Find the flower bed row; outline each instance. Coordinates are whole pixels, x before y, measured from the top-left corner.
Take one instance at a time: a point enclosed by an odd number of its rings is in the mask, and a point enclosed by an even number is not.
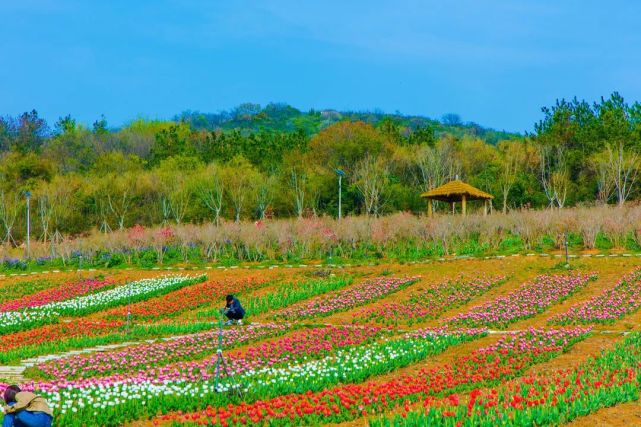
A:
[[[585,302],[574,305],[565,313],[553,317],[548,321],[551,323],[564,324],[611,323],[621,318],[638,310],[641,306],[641,270],[637,270],[625,276],[612,288],[605,291],[600,295],[596,296]]]
[[[283,308],[304,300],[339,290],[351,284],[353,279],[349,276],[342,275],[340,276],[331,276],[327,278],[301,281],[287,284],[283,284],[273,291],[261,296],[255,297],[251,297],[243,301],[243,305],[247,312],[248,317],[258,315]],[[218,317],[219,311],[217,308],[204,310],[196,314],[198,318],[205,318]]]
[[[325,316],[340,311],[344,311],[364,304],[370,302],[397,291],[419,280],[419,277],[392,278],[382,277],[381,278],[371,279],[347,289],[290,307],[275,314],[274,317],[290,319],[293,318],[305,318],[317,316]]]
[[[450,280],[432,287],[418,294],[411,297],[407,301],[386,303],[380,306],[361,310],[353,315],[354,322],[362,323],[373,322],[389,325],[404,322],[410,325],[421,320],[438,318],[444,311],[466,303],[475,297],[483,294],[503,281],[504,275],[490,278],[479,277],[471,280],[460,278],[456,280]]]
[[[81,296],[67,300],[50,303],[40,306],[17,311],[0,312],[0,333],[8,333],[22,330],[49,323],[55,323],[62,316],[79,316],[84,315],[129,302],[133,303],[159,295],[205,280],[207,276],[170,276],[154,279],[145,279],[97,293]]]
[[[109,331],[113,332],[122,330],[126,323],[124,320],[102,320],[74,319],[73,321],[47,325],[33,329],[0,336],[0,348],[3,353],[16,349],[53,342],[71,338],[95,335],[101,334]]]
[[[87,279],[80,281],[71,283],[67,283],[53,288],[47,289],[12,300],[0,304],[0,311],[14,311],[26,308],[37,307],[87,294],[110,287],[114,286],[114,281],[110,280],[103,280]]]
[[[218,341],[218,331],[200,333],[184,336],[169,340],[132,346],[117,351],[97,353],[86,356],[82,355],[72,356],[40,364],[36,367],[46,376],[57,381],[76,379],[89,378],[93,381],[98,377],[110,374],[119,374],[99,381],[105,382],[122,380],[134,375],[141,370],[145,373],[152,372],[152,377],[163,377],[159,372],[161,366],[173,363],[174,365],[162,371],[177,369],[175,364],[179,361],[195,359],[216,353]],[[256,326],[249,326],[242,328],[228,328],[223,330],[222,339],[223,347],[228,348],[246,343],[254,340],[284,333],[289,329],[289,325],[264,324]]]
[[[55,287],[59,284],[65,281],[57,277],[53,280],[51,275],[46,279],[33,279],[17,281],[14,279],[0,284],[0,301],[2,303],[22,298],[31,294]]]
[[[545,275],[539,276],[532,281],[523,285],[517,290],[504,296],[499,297],[485,304],[477,306],[448,320],[447,323],[454,326],[460,326],[477,327],[482,326],[503,328],[510,324],[519,320],[528,318],[541,313],[551,306],[565,299],[578,290],[585,286],[589,280],[594,280],[597,276],[593,274],[578,274],[552,275]]]
[[[190,322],[172,320],[150,324],[132,324],[120,319],[112,320],[85,318],[65,320],[59,323],[41,326],[34,329],[4,335],[0,335],[0,342],[18,343],[16,347],[0,352],[0,364],[15,364],[22,359],[110,344],[115,344],[197,333],[212,330],[215,326],[210,322]],[[25,339],[23,345],[19,344],[21,339]]]
[[[128,307],[123,306],[111,309],[102,314],[106,317],[123,317],[129,314],[134,318],[148,320],[177,315],[185,311],[205,306],[217,301],[222,305],[221,299],[228,294],[236,294],[257,289],[265,285],[268,280],[252,277],[235,280],[215,281],[209,281],[189,286],[156,298],[134,304]]]
[[[610,406],[639,399],[641,344],[641,334],[635,332],[627,337],[614,348],[572,370],[559,370],[550,374],[525,377],[505,384],[498,389],[476,390],[461,398],[455,395],[442,399],[424,399],[423,409],[386,418],[375,419],[369,423],[373,427],[461,426],[483,426],[506,425],[529,426],[560,425]]]
[[[375,343],[362,346],[346,342],[352,349],[343,351],[337,348],[337,352],[320,359],[309,360],[309,355],[299,354],[296,360],[290,359],[291,364],[278,368],[278,359],[272,358],[270,367],[269,362],[243,372],[240,380],[245,390],[244,400],[253,400],[292,391],[319,390],[344,382],[360,381],[378,373],[384,373],[441,352],[447,347],[481,336],[484,332],[474,330],[469,332],[428,333],[422,338],[404,338],[381,343]],[[145,382],[123,381],[112,384],[99,383],[86,387],[74,387],[71,382],[64,388],[56,388],[44,393],[58,411],[58,421],[70,426],[80,426],[90,418],[100,425],[119,425],[129,420],[172,410],[194,410],[210,404],[225,405],[237,399],[234,395],[219,392],[234,382],[238,377],[225,379],[218,389],[214,388],[214,381],[202,381],[190,380]],[[186,395],[199,397],[197,399],[185,399]],[[360,328],[345,329],[355,331]]]
[[[218,331],[185,337],[175,340],[128,348],[114,352],[93,354],[89,356],[73,356],[39,365],[39,369],[59,382],[71,379],[79,379],[74,386],[98,383],[108,384],[126,380],[155,382],[188,380],[197,381],[210,379],[215,373],[216,357],[202,360],[192,360],[210,354],[215,354],[217,347]],[[232,352],[226,355],[227,362],[232,372],[237,374],[254,369],[285,363],[304,357],[320,358],[326,355],[337,348],[362,344],[379,335],[382,330],[376,327],[359,328],[326,326],[321,328],[296,330],[293,334],[272,341],[254,344],[241,352]],[[224,346],[236,345],[261,337],[283,333],[289,329],[289,325],[268,324],[264,325],[225,329],[223,335]],[[106,374],[112,375],[102,378],[96,378]]]
[[[408,405],[429,396],[436,396],[455,391],[504,380],[518,375],[533,364],[551,359],[565,349],[588,334],[589,329],[577,328],[554,331],[532,330],[505,337],[498,345],[478,350],[469,355],[459,357],[450,365],[422,369],[416,374],[402,375],[385,382],[371,381],[360,384],[348,384],[322,390],[317,392],[293,393],[269,399],[212,406],[203,411],[192,413],[173,413],[159,417],[157,422],[171,422],[192,425],[216,425],[225,426],[250,424],[263,425],[314,425],[347,421],[360,417],[388,411],[403,404]],[[535,352],[534,348],[544,349]]]

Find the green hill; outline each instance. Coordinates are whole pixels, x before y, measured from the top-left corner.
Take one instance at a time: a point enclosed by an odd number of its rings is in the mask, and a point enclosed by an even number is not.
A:
[[[401,133],[406,135],[419,127],[432,127],[437,135],[447,133],[457,137],[468,135],[476,136],[491,144],[504,139],[510,139],[520,136],[519,134],[487,128],[472,122],[462,122],[459,116],[455,114],[445,115],[440,121],[422,116],[411,116],[398,113],[388,114],[381,111],[364,111],[360,112],[346,111],[340,111],[329,109],[304,112],[284,103],[271,103],[263,107],[257,104],[245,103],[231,110],[214,113],[207,113],[196,111],[185,111],[175,117],[175,121],[182,121],[190,124],[193,129],[212,130],[230,130],[235,129],[248,132],[254,132],[265,130],[288,132],[302,130],[308,135],[312,135],[337,122],[346,120],[351,121],[362,121],[376,126],[384,120],[390,120],[400,129]]]

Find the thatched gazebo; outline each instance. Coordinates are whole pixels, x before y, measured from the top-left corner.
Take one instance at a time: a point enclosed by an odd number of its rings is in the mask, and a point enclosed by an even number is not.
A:
[[[474,200],[484,200],[484,215],[487,215],[488,208],[488,204],[493,198],[493,196],[478,189],[458,179],[456,179],[436,188],[421,194],[421,197],[428,199],[428,215],[430,218],[433,214],[433,200],[446,202],[451,204],[453,213],[455,210],[455,206],[456,202],[461,202],[461,211],[464,216],[466,213],[466,207],[467,201]]]

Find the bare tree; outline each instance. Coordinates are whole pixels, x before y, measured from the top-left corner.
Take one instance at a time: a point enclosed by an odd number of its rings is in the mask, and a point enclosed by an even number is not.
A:
[[[418,180],[423,191],[427,191],[437,187],[454,178],[455,176],[460,174],[461,166],[457,161],[455,155],[455,148],[450,142],[444,141],[440,141],[436,146],[432,147],[424,145],[417,150],[415,158],[415,163],[418,174]]]
[[[323,183],[320,176],[316,175],[317,176],[312,176],[308,182],[308,192],[309,196],[308,198],[314,217],[319,215],[321,197],[322,193],[321,194]]]
[[[213,163],[208,166],[204,172],[203,177],[204,178],[197,187],[196,191],[198,196],[208,209],[211,210],[214,216],[214,224],[219,225],[223,202],[224,187],[220,168],[217,164]]]
[[[551,188],[555,189],[554,190],[554,196],[557,204],[559,208],[564,208],[570,183],[570,179],[567,170],[563,169],[563,170],[556,171],[552,174],[550,182]]]
[[[60,230],[64,225],[70,210],[73,189],[66,185],[60,185],[54,181],[51,185],[50,195],[51,219],[51,224],[53,228],[53,232],[50,236],[51,250],[52,257],[56,257],[56,247],[65,240]]]
[[[433,147],[426,145],[420,146],[416,152],[414,158],[416,178],[421,191],[425,192],[437,187],[455,178],[461,171],[461,166],[457,160],[455,154],[455,148],[451,142],[447,141],[440,141]]]
[[[295,212],[300,219],[303,215],[305,204],[305,200],[307,184],[307,175],[305,171],[301,168],[295,167],[291,167],[289,173],[289,181],[292,191],[293,195]]]
[[[524,160],[524,151],[521,146],[522,142],[518,141],[503,141],[498,145],[500,156],[500,170],[498,178],[502,196],[502,209],[504,214],[507,213],[507,202],[510,191],[515,183]]]
[[[42,231],[42,235],[43,243],[47,244],[47,240],[49,235],[49,228],[50,224],[53,214],[53,208],[51,198],[46,189],[39,189],[37,197],[38,211],[38,215]]]
[[[382,205],[382,194],[388,182],[389,175],[388,168],[384,161],[380,158],[375,158],[368,153],[356,166],[354,171],[353,182],[363,197],[365,206],[365,214],[377,216],[380,212]]]
[[[597,180],[597,200],[603,204],[607,204],[613,194],[614,188],[614,183],[611,174],[607,152],[603,152],[596,156],[592,160],[592,165],[593,165]]]
[[[162,217],[163,218],[162,222],[163,226],[167,225],[171,216],[171,205],[169,201],[165,195],[161,193],[160,197],[160,201]]]
[[[180,224],[184,218],[187,212],[189,206],[191,202],[192,194],[191,188],[187,185],[182,185],[184,186],[179,186],[169,195],[169,199],[174,220],[175,220],[177,224]]]
[[[234,209],[236,222],[240,222],[240,217],[248,202],[253,196],[256,181],[256,170],[243,156],[236,156],[226,166],[223,171],[223,180],[225,187],[225,191]]]
[[[124,229],[126,217],[131,207],[133,196],[133,191],[131,187],[132,181],[128,175],[112,175],[107,176],[107,180],[109,183],[109,190],[107,193],[107,203],[111,212],[116,218],[119,229]]]
[[[94,182],[89,182],[88,185],[91,189],[91,197],[96,214],[100,220],[99,231],[105,234],[112,231],[112,229],[109,223],[110,210],[108,202],[107,194],[109,190],[108,183],[107,181],[101,178],[97,178]]]
[[[164,176],[162,188],[163,204],[163,209],[168,209],[176,223],[180,224],[184,218],[190,205],[193,192],[192,187],[191,176],[180,173],[173,173]]]
[[[16,244],[12,234],[12,231],[17,218],[20,207],[20,199],[18,194],[16,193],[12,195],[2,191],[0,194],[0,220],[2,223],[5,230],[5,235],[3,239],[4,243]]]
[[[256,205],[260,219],[264,219],[267,210],[271,204],[273,199],[273,192],[275,184],[273,175],[267,177],[263,176],[259,178],[257,183],[256,194]]]
[[[64,240],[60,230],[65,222],[66,218],[70,211],[71,201],[74,189],[64,183],[54,181],[50,183],[44,183],[37,189],[36,194],[38,209],[38,215],[41,227],[43,243],[50,243],[52,256],[56,256],[56,245]]]
[[[608,165],[609,173],[612,179],[617,199],[618,205],[622,206],[629,196],[637,177],[639,169],[639,157],[637,153],[630,150],[626,150],[622,142],[613,147],[609,145],[606,150],[608,158]]]
[[[112,231],[111,227],[108,220],[109,216],[109,208],[107,199],[100,195],[94,194],[94,202],[97,213],[100,219],[100,223],[99,230],[105,234]]]
[[[566,169],[564,153],[562,147],[552,147],[545,145],[539,145],[540,163],[540,179],[545,194],[549,202],[550,207],[558,206],[560,209],[564,206],[570,182],[569,176]]]

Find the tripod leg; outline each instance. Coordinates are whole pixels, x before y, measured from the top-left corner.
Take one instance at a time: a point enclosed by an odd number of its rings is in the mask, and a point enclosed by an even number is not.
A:
[[[236,379],[234,374],[230,372],[230,367],[222,354],[221,352],[221,357],[223,368],[225,372],[226,377],[230,379],[230,380],[234,380]],[[231,385],[236,388],[236,392],[239,397],[242,397],[242,388],[240,383],[236,381]]]
[[[221,350],[217,350],[217,358],[216,362],[215,373],[214,390],[218,392],[218,386],[220,378],[221,362],[222,361],[224,361]]]

